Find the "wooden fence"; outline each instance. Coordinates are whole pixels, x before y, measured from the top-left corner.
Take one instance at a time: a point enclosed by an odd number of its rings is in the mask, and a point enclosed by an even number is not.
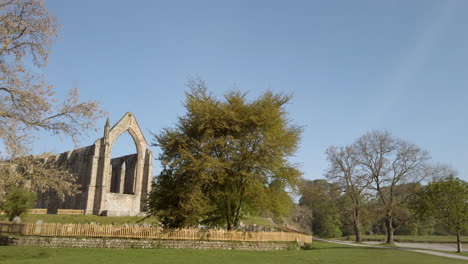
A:
[[[312,236],[290,232],[247,232],[219,230],[214,229],[210,230],[194,229],[178,229],[164,230],[156,227],[108,225],[74,224],[56,224],[52,223],[42,224],[23,223],[25,224],[4,223],[0,223],[0,234],[11,234],[35,236],[66,237],[101,237],[124,238],[164,239],[189,240],[203,240],[226,241],[301,241],[305,243],[312,243]]]
[[[28,209],[27,214],[47,214],[47,209],[37,208],[33,208],[35,209]]]
[[[58,209],[57,212],[58,215],[84,215],[84,210],[72,209]]]

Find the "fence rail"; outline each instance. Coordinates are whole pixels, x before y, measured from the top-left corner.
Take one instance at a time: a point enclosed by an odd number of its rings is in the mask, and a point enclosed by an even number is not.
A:
[[[102,237],[125,238],[165,239],[186,240],[203,240],[226,241],[301,241],[305,243],[312,243],[312,236],[297,233],[287,232],[248,232],[220,230],[184,229],[177,229],[165,230],[155,227],[133,226],[77,224],[57,224],[53,223],[41,224],[23,223],[25,224],[5,223],[0,223],[0,234],[11,234],[35,236],[74,237]]]
[[[47,214],[47,209],[39,208],[36,208],[32,209],[28,209],[27,214]]]
[[[58,209],[57,212],[58,215],[84,215],[84,210],[72,209]]]

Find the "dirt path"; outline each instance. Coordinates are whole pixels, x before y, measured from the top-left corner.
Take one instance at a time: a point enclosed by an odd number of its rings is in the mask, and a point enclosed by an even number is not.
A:
[[[457,244],[455,243],[433,243],[413,242],[395,242],[396,247],[411,248],[416,248],[434,250],[447,251],[451,251],[456,252],[457,248]],[[373,245],[377,245],[383,242],[373,241],[366,241],[362,243]],[[464,252],[468,252],[465,250],[468,249],[468,243],[464,243],[462,244],[463,246]]]
[[[468,257],[460,255],[458,255],[447,253],[428,250],[422,249],[414,249],[402,247],[399,246],[395,248],[393,247],[389,247],[381,246],[366,244],[357,244],[353,242],[342,241],[334,240],[327,240],[314,237],[314,240],[321,241],[338,244],[354,246],[362,247],[381,248],[393,249],[410,251],[439,256],[457,259],[467,260],[468,262]],[[417,244],[415,243],[398,243],[401,244]],[[417,243],[420,244],[428,244],[426,243]],[[410,246],[413,247],[415,246]]]

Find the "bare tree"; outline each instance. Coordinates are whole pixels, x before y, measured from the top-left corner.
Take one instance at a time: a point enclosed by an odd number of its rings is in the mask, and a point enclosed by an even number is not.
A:
[[[70,90],[68,96],[62,102],[57,99],[54,88],[46,83],[41,76],[37,76],[33,74],[39,68],[46,66],[50,48],[57,35],[58,25],[54,17],[49,14],[41,1],[35,0],[0,0],[0,141],[4,144],[6,151],[0,154],[15,157],[26,154],[28,150],[27,145],[33,138],[33,131],[39,129],[50,131],[55,134],[62,134],[70,136],[76,141],[78,136],[82,134],[85,130],[94,126],[94,121],[103,115],[96,102],[79,102],[78,97],[79,93],[77,89]]]
[[[63,200],[65,196],[73,194],[77,189],[76,180],[74,176],[69,172],[66,169],[57,167],[57,156],[49,154],[43,154],[39,156],[31,156],[19,157],[9,162],[0,162],[0,202],[3,200],[8,189],[14,186],[27,189],[42,195],[47,195],[52,193],[58,198]]]
[[[347,208],[350,212],[352,224],[354,228],[356,242],[361,242],[361,222],[364,194],[366,189],[372,180],[364,174],[360,166],[360,162],[357,155],[355,145],[349,145],[351,146],[339,147],[329,147],[326,151],[327,159],[329,162],[329,166],[325,174],[328,180],[338,185],[344,193],[351,203],[351,208]]]
[[[42,129],[53,133],[69,136],[76,142],[81,134],[94,126],[95,121],[103,115],[96,101],[80,102],[78,89],[71,89],[64,100],[58,100],[54,87],[46,83],[42,76],[33,74],[39,69],[46,66],[50,48],[57,35],[59,26],[55,18],[50,15],[44,6],[42,1],[34,0],[0,0],[0,147],[0,203],[5,196],[8,188],[14,186],[21,186],[40,193],[54,192],[61,198],[68,194],[73,193],[76,188],[73,176],[69,173],[56,167],[53,161],[48,161],[30,157],[20,157],[29,152],[28,146],[34,139],[34,131]]]
[[[418,184],[424,179],[426,163],[430,157],[428,153],[417,146],[400,139],[395,138],[388,132],[374,131],[364,135],[355,142],[360,164],[368,177],[372,182],[370,186],[376,193],[382,206],[387,235],[386,243],[394,243],[393,238],[394,230],[400,226],[403,220],[400,216],[400,212],[406,212],[405,208],[409,199],[420,185]]]
[[[291,217],[294,223],[298,225],[300,229],[304,230],[309,233],[313,232],[312,231],[312,224],[313,220],[312,211],[308,206],[295,205],[291,213]]]

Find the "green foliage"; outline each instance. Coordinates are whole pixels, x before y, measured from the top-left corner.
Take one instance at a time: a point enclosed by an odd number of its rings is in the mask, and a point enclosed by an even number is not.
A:
[[[36,194],[29,191],[23,188],[13,187],[8,190],[4,200],[0,206],[1,210],[4,211],[10,221],[12,221],[15,216],[21,216],[26,213],[28,209],[33,208],[35,205],[36,198]]]
[[[340,229],[341,225],[339,209],[337,203],[339,196],[339,194],[337,186],[324,180],[316,180],[312,181],[304,181],[300,188],[301,194],[299,205],[309,207],[312,211],[312,230],[313,234],[322,237],[339,237],[342,233]]]
[[[193,81],[188,84],[191,89],[186,95],[186,114],[180,118],[175,128],[165,129],[155,136],[153,145],[161,148],[162,152],[159,156],[163,166],[163,170],[157,179],[149,200],[149,212],[160,219],[163,225],[169,227],[195,226],[199,224],[216,225],[224,224],[229,229],[238,225],[240,217],[246,213],[257,213],[262,210],[267,209],[275,215],[283,215],[289,212],[292,205],[291,199],[285,190],[295,190],[301,173],[288,161],[288,157],[294,154],[298,145],[301,128],[290,124],[284,106],[290,100],[289,96],[267,92],[253,101],[248,101],[245,94],[235,91],[226,93],[223,101],[208,93],[204,81]]]
[[[414,219],[408,223],[402,224],[400,228],[395,232],[396,235],[400,235],[421,236],[426,236],[434,234],[436,231],[436,222],[433,216],[429,216],[419,219]]]
[[[339,219],[331,215],[325,215],[322,219],[322,223],[319,227],[317,233],[318,236],[328,238],[341,237],[342,233],[340,229],[341,223]]]
[[[420,217],[424,218],[428,216],[433,216],[447,227],[454,232],[459,233],[468,228],[468,183],[450,175],[448,178],[428,184],[424,189],[417,193],[417,199],[413,200],[412,208],[417,211]]]

